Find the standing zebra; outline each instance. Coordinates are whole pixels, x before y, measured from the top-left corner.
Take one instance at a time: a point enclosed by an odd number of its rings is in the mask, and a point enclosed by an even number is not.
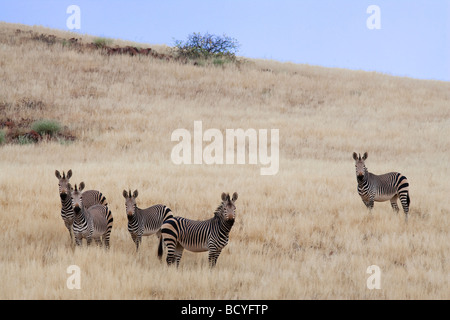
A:
[[[380,175],[369,173],[365,165],[365,161],[369,155],[366,151],[362,157],[354,152],[353,155],[353,159],[355,160],[356,174],[358,184],[357,191],[367,208],[372,209],[374,205],[374,201],[381,202],[389,200],[394,211],[398,213],[399,209],[397,202],[397,198],[399,198],[405,214],[405,219],[407,222],[410,201],[409,192],[409,184],[407,178],[403,175],[397,172],[392,172]]]
[[[81,245],[82,240],[84,237],[87,241],[87,245],[90,245],[93,238],[100,247],[103,241],[106,249],[109,249],[109,245],[110,235],[113,224],[113,218],[111,212],[106,205],[101,204],[97,204],[87,208],[83,205],[84,193],[81,192],[84,188],[84,182],[81,182],[78,189],[76,183],[74,191],[71,189],[72,204],[74,213],[73,230],[75,237],[75,241],[77,245]],[[71,188],[70,183],[69,186]]]
[[[184,249],[195,252],[209,251],[208,259],[210,267],[214,267],[220,254],[222,249],[227,245],[229,237],[229,233],[235,221],[235,202],[239,195],[235,192],[231,200],[229,194],[222,193],[221,197],[222,201],[214,213],[214,217],[208,220],[202,221],[196,221],[187,219],[180,217],[173,217],[165,221],[161,229],[162,235],[161,239],[168,248],[167,260],[167,264],[170,265],[176,262],[177,268]]]
[[[132,194],[130,189],[129,192],[123,189],[123,195],[126,201],[125,202],[126,212],[128,220],[128,230],[136,246],[136,252],[138,251],[142,236],[148,236],[156,233],[159,239],[161,236],[161,226],[165,220],[172,217],[171,209],[164,205],[158,204],[145,209],[138,208],[136,204],[136,199],[138,195],[138,191],[136,189]],[[158,257],[162,257],[162,243],[160,240],[158,248]]]
[[[73,241],[73,229],[72,227],[74,218],[74,214],[72,206],[71,191],[69,187],[69,180],[72,175],[72,170],[67,171],[67,175],[63,172],[62,177],[58,170],[55,170],[55,175],[59,181],[59,190],[61,202],[61,216],[70,235],[71,241]],[[83,203],[86,209],[95,204],[100,204],[107,205],[106,200],[102,193],[96,190],[88,190],[83,193]]]

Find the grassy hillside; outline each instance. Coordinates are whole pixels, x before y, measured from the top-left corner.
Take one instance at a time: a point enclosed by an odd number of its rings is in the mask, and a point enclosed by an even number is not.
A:
[[[374,299],[449,299],[449,254],[450,172],[450,83],[418,80],[367,72],[325,68],[263,60],[247,60],[238,65],[200,66],[146,56],[106,55],[97,50],[80,50],[60,42],[49,43],[35,36],[52,34],[67,40],[77,35],[37,27],[0,23],[0,124],[6,137],[14,130],[25,131],[35,120],[48,119],[61,123],[63,137],[27,144],[7,142],[0,146],[0,293],[0,299]],[[146,237],[138,254],[128,232],[122,189],[139,189],[138,206],[144,208],[157,203],[166,204],[178,215],[193,219],[209,219],[219,204],[221,192],[238,192],[236,222],[215,269],[209,271],[206,253],[184,252],[179,269],[169,267],[157,260],[157,236]],[[226,129],[279,129],[279,172],[272,176],[260,176],[261,164],[207,165],[176,165],[171,161],[172,131],[183,127],[193,134],[195,121],[202,121],[203,129],[217,128],[225,135]],[[109,253],[96,247],[71,249],[68,233],[60,216],[60,202],[54,170],[73,170],[72,183],[85,182],[87,189],[99,189],[107,198],[114,220]],[[378,174],[398,170],[409,178],[411,206],[409,222],[405,224],[403,212],[394,215],[388,202],[376,203],[372,214],[368,213],[356,191],[353,151],[370,153],[366,164],[370,172]],[[69,290],[66,285],[69,265],[78,265],[81,271],[81,290]],[[381,289],[369,290],[366,285],[369,265],[378,265],[381,271]],[[94,37],[82,36],[81,43],[93,42]],[[112,45],[140,45],[114,40]],[[162,52],[168,48],[155,47]]]

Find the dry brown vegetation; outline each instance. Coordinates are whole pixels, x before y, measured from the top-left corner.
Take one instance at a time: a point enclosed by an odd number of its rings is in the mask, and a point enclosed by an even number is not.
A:
[[[77,138],[72,142],[42,141],[37,144],[5,144],[0,147],[0,299],[449,299],[449,240],[450,86],[449,82],[425,81],[366,72],[324,68],[262,60],[251,60],[238,66],[204,67],[157,59],[150,56],[104,55],[97,51],[79,51],[60,43],[50,44],[26,36],[29,29],[38,34],[53,34],[68,40],[75,35],[42,28],[0,23],[0,122],[45,119],[55,119]],[[184,253],[179,269],[170,268],[156,259],[157,240],[155,236],[144,238],[138,254],[128,232],[122,189],[139,189],[138,206],[143,208],[158,203],[166,204],[178,215],[194,219],[209,219],[219,203],[221,192],[238,192],[236,224],[214,270],[208,270],[207,254]],[[175,143],[169,140],[174,129],[185,128],[192,132],[194,120],[201,120],[204,128],[280,129],[280,167],[277,176],[260,176],[260,165],[174,165],[169,157]],[[54,170],[73,170],[72,183],[85,182],[87,188],[101,190],[108,200],[114,219],[109,253],[94,246],[71,249],[68,233],[60,216],[60,203]],[[377,203],[370,216],[356,191],[353,152],[370,152],[366,163],[370,171],[378,174],[398,170],[409,178],[411,206],[409,222],[405,224],[403,213],[394,214],[388,203]],[[66,285],[68,265],[78,265],[81,271],[81,290],[69,290]],[[368,290],[366,268],[377,264],[381,271],[381,289]],[[20,102],[25,100],[37,107],[26,107]]]

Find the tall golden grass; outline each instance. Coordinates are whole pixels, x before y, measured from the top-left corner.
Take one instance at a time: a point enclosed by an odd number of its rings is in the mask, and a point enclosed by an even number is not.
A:
[[[71,143],[51,141],[25,145],[7,144],[0,146],[0,299],[449,299],[449,239],[450,83],[418,80],[369,72],[334,69],[263,60],[248,60],[238,66],[206,67],[157,60],[150,57],[106,56],[98,52],[77,51],[58,43],[51,45],[31,39],[26,32],[16,33],[16,29],[57,35],[69,39],[72,34],[37,27],[0,23],[0,91],[1,121],[55,119],[78,139]],[[216,268],[209,270],[206,254],[184,252],[179,268],[169,267],[157,260],[157,237],[145,237],[138,254],[128,232],[122,189],[139,189],[138,206],[142,208],[159,203],[169,206],[175,214],[192,219],[209,219],[219,203],[221,192],[238,192],[236,222],[230,234],[230,240],[220,256]],[[194,120],[201,120],[204,128],[280,129],[280,169],[275,176],[260,176],[260,165],[174,165],[170,157],[174,143],[170,138],[174,129],[185,128],[192,133]],[[68,233],[60,216],[60,203],[55,169],[73,172],[72,183],[84,181],[87,189],[99,189],[106,197],[114,218],[109,252],[94,246],[71,248]],[[393,213],[388,202],[376,204],[370,215],[356,192],[353,152],[370,152],[366,165],[375,174],[399,170],[410,182],[411,208],[409,222],[405,223],[403,213]],[[381,271],[381,288],[371,290],[366,286],[369,265],[378,265]],[[70,290],[66,284],[70,264],[80,266],[81,288]],[[39,109],[28,108],[19,102],[24,100],[39,101]]]

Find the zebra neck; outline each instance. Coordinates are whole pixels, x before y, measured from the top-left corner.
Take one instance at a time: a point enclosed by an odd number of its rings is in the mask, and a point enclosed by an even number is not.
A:
[[[82,207],[81,211],[77,214],[74,210],[74,224],[76,224],[80,226],[84,226],[88,224],[87,223],[84,208]]]
[[[135,224],[139,221],[138,220],[137,216],[140,215],[141,215],[141,209],[140,209],[136,207],[132,216],[128,215],[127,216],[129,224]]]
[[[357,180],[359,186],[361,186],[366,185],[368,180],[369,174],[367,170],[365,172],[362,180]]]
[[[62,208],[66,211],[70,210],[70,212],[73,208],[72,207],[72,200],[71,195],[72,194],[68,193],[65,199],[66,200],[63,200],[61,199]]]
[[[231,229],[234,224],[234,220],[226,220],[224,218],[221,224],[221,230],[222,230],[228,234],[231,230]]]
[[[234,220],[225,220],[225,218],[223,216],[223,206],[221,205],[216,209],[215,213],[215,217],[213,218],[217,224],[218,224],[221,231],[227,235],[230,231],[234,223]]]

